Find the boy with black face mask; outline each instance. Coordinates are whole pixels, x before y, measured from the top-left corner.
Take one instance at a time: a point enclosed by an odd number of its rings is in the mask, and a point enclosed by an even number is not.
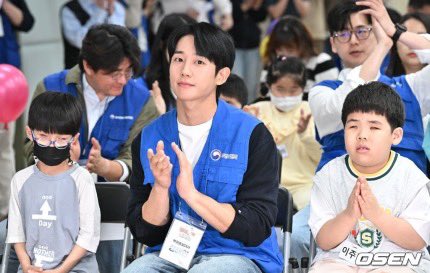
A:
[[[28,125],[26,129],[28,138],[34,142],[34,153],[37,163],[17,173],[13,178],[11,184],[11,191],[7,243],[13,243],[20,262],[19,272],[86,272],[90,273],[98,272],[98,268],[95,253],[100,239],[100,211],[94,184],[91,174],[70,159],[70,151],[71,145],[77,145],[78,134],[82,116],[82,107],[72,95],[55,92],[45,92],[34,99],[30,107]]]

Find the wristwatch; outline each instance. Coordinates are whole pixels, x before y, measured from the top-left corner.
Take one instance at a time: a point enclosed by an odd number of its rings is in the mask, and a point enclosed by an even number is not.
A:
[[[395,26],[396,31],[395,32],[392,37],[391,37],[394,43],[398,41],[402,33],[406,32],[407,30],[407,28],[403,25],[399,23],[396,23]]]

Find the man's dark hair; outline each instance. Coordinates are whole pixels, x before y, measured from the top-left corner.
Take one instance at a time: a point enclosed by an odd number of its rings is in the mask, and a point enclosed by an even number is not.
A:
[[[175,29],[168,39],[168,53],[171,60],[179,40],[185,36],[190,35],[194,36],[194,44],[197,54],[206,58],[216,66],[216,73],[221,69],[225,67],[232,69],[235,57],[235,46],[232,37],[227,33],[223,31],[218,27],[207,23],[201,22],[203,23],[190,24],[181,26]]]
[[[306,84],[307,79],[306,70],[305,66],[301,60],[301,59],[294,57],[289,57],[281,56],[269,67],[267,75],[266,80],[267,85],[269,86],[275,83],[281,78],[288,75],[302,88],[304,88]]]
[[[336,32],[341,31],[347,29],[350,24],[350,16],[358,12],[367,8],[366,6],[362,6],[356,5],[356,0],[342,0],[332,8],[329,12],[327,16],[327,22],[330,35],[332,35]],[[368,22],[371,24],[371,16],[367,15]]]
[[[94,71],[103,70],[109,73],[117,70],[119,65],[123,62],[125,58],[129,59],[132,68],[135,73],[139,72],[140,68],[140,49],[136,39],[128,29],[119,25],[107,24],[102,24],[91,27],[82,41],[82,46],[79,57],[79,68],[84,72],[83,61],[84,59]]]
[[[54,92],[46,91],[36,97],[32,102],[30,106],[28,120],[28,125],[31,130],[36,130],[51,133],[74,135],[79,132],[83,111],[82,107],[77,98],[67,93]]]
[[[430,0],[410,0],[408,4],[409,7],[416,9],[420,9],[424,7],[426,5],[430,5]]]
[[[247,104],[248,96],[248,91],[245,83],[242,78],[235,74],[230,74],[230,75],[225,83],[219,86],[218,85],[217,91],[219,91],[221,95],[228,97],[237,99],[240,103],[241,103],[242,107]]]
[[[349,114],[358,112],[365,113],[374,113],[380,115],[385,116],[392,130],[399,127],[403,127],[405,119],[405,114],[404,105],[399,95],[389,86],[380,82],[372,82],[367,84],[361,85],[356,88],[348,94],[344,102],[342,110],[342,120],[344,127],[345,125]]]

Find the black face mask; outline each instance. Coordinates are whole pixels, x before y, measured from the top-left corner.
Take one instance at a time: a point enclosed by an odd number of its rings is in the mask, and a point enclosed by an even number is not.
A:
[[[47,146],[49,147],[42,147],[40,146],[36,143],[34,143],[34,156],[36,156],[40,161],[49,166],[54,166],[58,165],[67,159],[70,158],[70,145],[67,145],[67,147],[63,149],[59,149],[55,147]]]

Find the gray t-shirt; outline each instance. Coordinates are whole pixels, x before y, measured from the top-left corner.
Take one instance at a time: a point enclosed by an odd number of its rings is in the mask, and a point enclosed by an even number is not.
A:
[[[95,254],[100,236],[100,212],[94,182],[89,172],[75,163],[70,169],[60,174],[52,176],[44,174],[34,164],[18,173],[12,178],[9,217],[9,224],[7,242],[12,243],[25,242],[27,252],[33,265],[48,269],[56,268],[68,256],[75,244]],[[76,266],[88,268],[82,272],[95,272],[93,266],[94,262],[85,258]],[[89,263],[84,267],[83,263]]]

